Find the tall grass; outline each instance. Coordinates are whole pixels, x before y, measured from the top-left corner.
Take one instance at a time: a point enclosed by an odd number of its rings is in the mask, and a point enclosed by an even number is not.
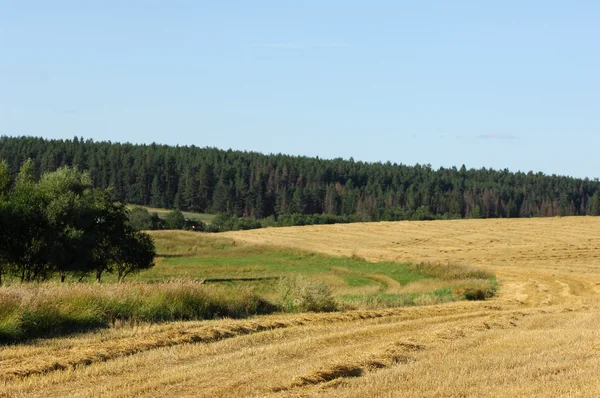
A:
[[[461,296],[456,294],[452,288],[445,288],[435,290],[431,292],[415,293],[393,294],[380,293],[361,295],[345,295],[340,297],[341,305],[343,309],[368,308],[392,308],[399,307],[438,304],[460,300]]]
[[[170,280],[151,283],[140,282],[121,284],[52,283],[0,287],[0,344],[22,341],[33,338],[54,336],[100,328],[120,323],[161,322],[184,320],[203,320],[223,317],[238,318],[281,311],[286,312],[314,312],[356,308],[376,308],[431,304],[463,299],[480,300],[493,296],[497,287],[494,275],[479,268],[432,263],[409,264],[371,263],[360,257],[338,258],[308,252],[262,246],[237,245],[231,240],[208,238],[204,235],[170,231],[156,233],[155,238],[162,255],[155,274],[157,278],[171,278],[176,276],[232,279],[230,283],[205,284],[188,279]],[[323,282],[329,274],[346,284],[334,294],[331,285]],[[240,282],[241,277],[262,277],[259,282]],[[170,268],[164,264],[169,260],[175,262]],[[273,283],[273,277],[280,278],[279,283]],[[440,283],[428,283],[435,280]]]
[[[258,314],[265,314],[277,311],[279,307],[274,305],[244,289],[234,289],[183,281],[171,281],[154,284],[109,284],[103,285],[81,284],[62,285],[54,284],[10,286],[0,289],[0,343],[6,344],[38,337],[49,337],[109,326],[118,322],[158,322],[184,320],[199,320],[223,317],[240,318]]]
[[[293,275],[281,279],[278,288],[280,296],[280,301],[283,309],[289,312],[324,312],[337,310],[338,306],[333,296],[331,288],[322,282],[312,280],[301,275]]]
[[[495,275],[491,272],[477,267],[467,266],[459,266],[447,264],[427,262],[417,263],[411,266],[417,272],[446,281],[453,282],[453,289],[454,295],[463,297],[467,300],[483,300],[493,297],[496,293],[498,286]]]

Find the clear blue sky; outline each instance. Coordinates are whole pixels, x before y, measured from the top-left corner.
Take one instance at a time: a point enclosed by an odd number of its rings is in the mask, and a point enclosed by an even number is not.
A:
[[[206,146],[325,157],[445,166],[489,167],[600,178],[600,2],[596,1],[321,1],[54,1],[0,0],[0,135],[29,135],[60,139],[78,136],[102,140]]]

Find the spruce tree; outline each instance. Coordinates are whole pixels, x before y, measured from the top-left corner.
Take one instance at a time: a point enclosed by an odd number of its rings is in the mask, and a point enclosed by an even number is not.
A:
[[[164,208],[165,204],[159,181],[158,175],[155,175],[152,181],[151,191],[150,206],[158,208]]]
[[[599,216],[600,214],[600,199],[598,191],[596,191],[592,196],[591,200],[590,211],[590,215],[595,216]]]

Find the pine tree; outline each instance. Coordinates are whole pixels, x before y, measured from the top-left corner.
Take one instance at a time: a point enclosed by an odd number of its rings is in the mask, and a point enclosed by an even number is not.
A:
[[[198,202],[197,206],[199,211],[203,212],[209,210],[211,206],[211,202],[213,195],[213,188],[214,186],[213,177],[214,179],[212,167],[209,164],[205,163],[201,167],[198,176],[197,188],[198,192]]]
[[[293,195],[291,205],[290,212],[293,213],[304,214],[306,209],[305,197],[301,186],[297,185]]]
[[[152,181],[150,205],[157,208],[164,208],[165,204],[159,181],[158,175],[155,175]]]
[[[9,171],[8,164],[5,160],[0,160],[0,199],[8,195],[10,188],[12,184],[12,178]]]
[[[595,216],[599,216],[600,214],[600,199],[598,191],[597,191],[592,195],[591,199],[590,210],[590,215]]]
[[[222,172],[218,182],[217,183],[213,194],[212,203],[212,211],[215,213],[225,213],[229,211],[230,206],[230,202],[228,182],[226,181],[225,172]]]

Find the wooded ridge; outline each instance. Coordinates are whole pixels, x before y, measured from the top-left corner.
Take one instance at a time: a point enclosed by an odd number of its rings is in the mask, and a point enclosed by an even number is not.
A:
[[[371,163],[340,159],[324,159],[276,154],[267,155],[258,153],[189,146],[144,145],[127,143],[97,142],[76,137],[72,140],[54,140],[31,137],[1,137],[0,141],[0,159],[7,160],[11,174],[15,175],[26,160],[32,158],[37,176],[65,165],[89,171],[94,187],[103,189],[111,187],[114,200],[128,203],[209,213],[226,213],[233,216],[258,218],[318,214],[345,217],[354,221],[454,218],[540,217],[545,216],[600,215],[600,181],[560,176],[487,169],[447,168],[434,169],[428,165],[409,166],[395,163]]]

